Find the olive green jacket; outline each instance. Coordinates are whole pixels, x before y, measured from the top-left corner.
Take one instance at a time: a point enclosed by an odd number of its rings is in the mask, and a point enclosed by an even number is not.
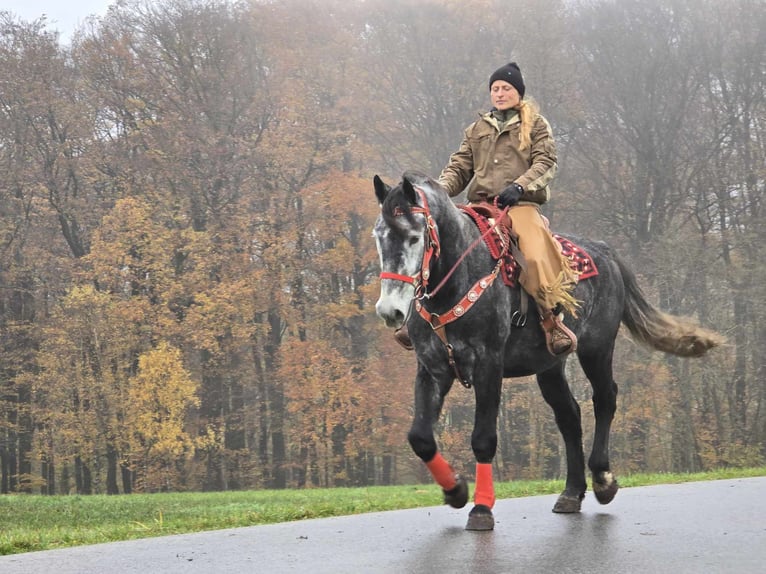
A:
[[[439,181],[447,190],[450,196],[459,195],[468,185],[467,194],[468,200],[473,202],[492,199],[514,181],[525,189],[521,200],[542,204],[549,199],[549,184],[556,174],[557,166],[556,148],[550,125],[542,115],[536,115],[530,135],[531,146],[519,151],[520,118],[517,114],[501,126],[490,111],[481,115],[478,120],[466,128],[460,148],[451,155],[449,162],[440,175]]]

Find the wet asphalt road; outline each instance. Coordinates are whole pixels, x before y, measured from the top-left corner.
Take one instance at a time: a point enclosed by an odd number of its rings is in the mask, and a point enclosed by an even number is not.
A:
[[[405,573],[409,574],[456,573],[631,573],[766,573],[766,477],[623,489],[609,506],[600,506],[589,492],[579,515],[557,515],[550,512],[557,496],[543,496],[498,501],[495,507],[496,526],[493,532],[467,532],[464,527],[470,505],[462,510],[438,507],[268,525],[39,552],[0,557],[0,574],[138,573],[143,574],[208,573]]]

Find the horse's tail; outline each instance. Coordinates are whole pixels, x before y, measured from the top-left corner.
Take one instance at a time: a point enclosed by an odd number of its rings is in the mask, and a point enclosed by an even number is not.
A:
[[[710,349],[723,343],[725,339],[721,335],[703,328],[691,320],[667,314],[657,309],[647,300],[631,270],[615,253],[614,255],[622,276],[625,289],[625,303],[621,320],[636,340],[654,349],[682,357],[699,357]]]

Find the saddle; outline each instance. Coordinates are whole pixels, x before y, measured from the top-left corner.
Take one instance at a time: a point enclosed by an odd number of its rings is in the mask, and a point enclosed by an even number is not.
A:
[[[503,211],[491,203],[478,203],[458,206],[462,211],[472,218],[482,235],[494,224],[494,231],[485,235],[485,242],[493,259],[498,260],[502,258],[501,275],[505,284],[510,287],[516,287],[522,264],[519,260],[521,255],[517,248],[518,240],[518,234],[513,230],[511,218],[503,215]],[[579,281],[598,275],[598,270],[591,256],[584,249],[568,239],[553,232],[553,237],[560,243],[563,255],[569,260],[571,267],[578,273]]]

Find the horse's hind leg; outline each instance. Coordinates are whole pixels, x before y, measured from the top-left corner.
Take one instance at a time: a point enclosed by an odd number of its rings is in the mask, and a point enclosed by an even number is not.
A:
[[[444,495],[444,502],[455,508],[462,508],[468,502],[468,486],[466,480],[455,472],[438,450],[434,436],[433,427],[440,414],[444,399],[451,386],[451,378],[446,379],[442,385],[437,385],[422,366],[418,364],[418,371],[415,384],[415,414],[408,436],[408,440],[414,452],[425,464],[435,481],[442,487]]]
[[[580,511],[586,488],[584,454],[582,444],[582,432],[580,408],[572,394],[564,374],[564,363],[560,363],[552,368],[537,375],[537,382],[545,400],[551,407],[554,413],[556,422],[565,443],[567,463],[567,472],[565,489],[559,497],[553,508],[553,512],[560,513],[575,513]]]
[[[612,349],[601,349],[599,353],[589,354],[582,353],[579,357],[581,365],[592,386],[595,421],[595,430],[592,450],[588,462],[592,475],[594,495],[601,504],[608,504],[616,496],[619,486],[610,468],[609,455],[609,438],[611,425],[616,409],[617,386],[613,379],[612,368]]]

